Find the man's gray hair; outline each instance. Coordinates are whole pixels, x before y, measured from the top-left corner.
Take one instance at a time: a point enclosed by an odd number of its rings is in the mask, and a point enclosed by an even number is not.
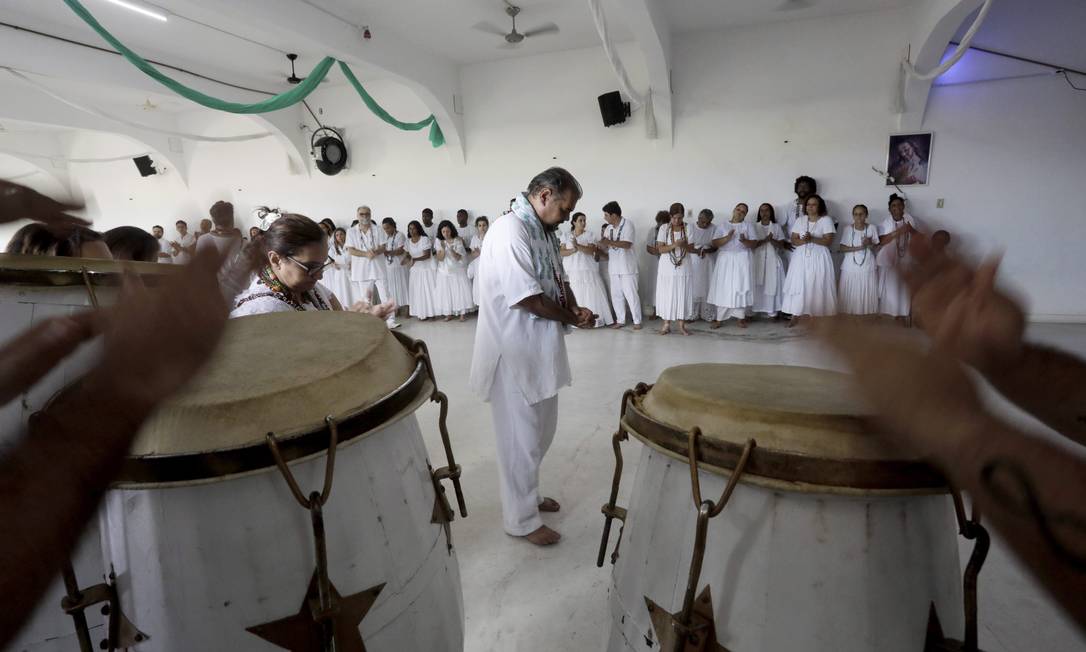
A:
[[[583,194],[581,186],[574,176],[569,171],[559,167],[551,167],[536,175],[529,184],[527,190],[528,197],[536,195],[544,189],[549,189],[558,196],[562,196],[571,191],[576,199],[580,199]]]

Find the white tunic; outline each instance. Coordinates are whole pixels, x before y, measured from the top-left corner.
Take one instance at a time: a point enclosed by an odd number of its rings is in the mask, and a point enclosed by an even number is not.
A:
[[[598,316],[597,326],[609,325],[615,322],[606,288],[601,278],[598,263],[593,255],[578,250],[562,259],[573,292],[579,305],[589,309]],[[599,238],[592,232],[587,230],[576,237],[569,232],[563,234],[561,240],[562,247],[566,249],[575,249],[575,243],[584,246],[595,245]]]
[[[605,230],[606,234],[606,239],[621,242],[627,242],[631,244],[630,248],[610,247],[608,251],[609,259],[609,275],[614,276],[626,275],[630,274],[636,275],[638,271],[637,262],[637,253],[634,246],[636,240],[634,224],[626,218],[622,218],[617,226],[608,224]]]
[[[719,226],[713,236],[714,240],[732,236],[729,241],[720,247],[707,299],[710,304],[727,309],[744,309],[753,306],[752,266],[750,249],[742,242],[741,237],[751,241],[756,238],[753,226],[747,222],[733,223],[729,222]]]
[[[471,389],[484,400],[490,400],[491,389],[499,359],[528,404],[532,405],[557,395],[560,388],[571,384],[571,375],[564,337],[565,328],[558,322],[537,317],[516,305],[524,299],[543,293],[542,280],[536,277],[531,254],[531,235],[526,225],[514,214],[506,214],[494,221],[484,242],[478,272],[480,303],[470,380]]]
[[[424,260],[412,262],[409,272],[409,312],[411,316],[421,319],[427,319],[437,315],[434,293],[436,282],[436,271],[435,260],[432,256]],[[414,259],[432,251],[432,246],[429,238],[424,235],[419,238],[417,242],[412,242],[409,238],[406,242],[406,251]]]
[[[752,250],[752,282],[754,294],[753,311],[765,313],[773,315],[780,311],[783,294],[783,286],[785,275],[783,262],[777,247],[769,241]],[[761,240],[769,236],[776,241],[784,241],[785,237],[780,225],[774,222],[764,225],[759,222],[753,225],[755,238]]]
[[[347,246],[367,252],[372,251],[383,252],[387,237],[383,230],[373,223],[367,231],[362,231],[360,224],[347,230]],[[373,258],[354,256],[351,262],[351,280],[357,282],[381,280],[386,279],[386,263],[383,255],[379,255]]]
[[[164,237],[157,239],[159,247],[159,253],[156,262],[168,264],[173,262],[172,249],[168,241]]]
[[[229,317],[234,318],[260,314],[280,312],[330,310],[332,309],[332,293],[320,283],[316,284],[313,289],[305,293],[304,300],[296,306],[291,304],[269,288],[259,277],[254,277],[248,288],[236,297]]]
[[[659,258],[655,296],[655,307],[657,316],[665,320],[685,320],[694,318],[694,283],[693,268],[690,262],[691,254],[682,255],[678,250],[668,253],[661,253]],[[657,230],[657,245],[684,244],[690,235],[681,233],[675,234],[670,224],[664,224]],[[674,261],[678,258],[679,264]]]
[[[437,230],[439,224],[435,223],[428,226],[423,225],[422,228],[424,233],[429,240],[432,247],[437,241]]]
[[[354,302],[354,293],[350,277],[350,265],[354,257],[347,253],[345,244],[337,254],[334,243],[329,249],[329,255],[334,263],[325,269],[322,282],[331,290],[344,306],[351,306]]]
[[[797,247],[793,253],[784,286],[783,311],[794,316],[823,316],[837,314],[837,287],[835,270],[829,247],[811,242]],[[828,216],[823,216],[812,224],[807,217],[793,224],[792,233],[801,236],[809,232],[813,238],[835,233],[834,221]]]
[[[392,252],[405,249],[406,236],[397,230],[392,236],[387,236],[384,245],[387,282],[387,288],[391,299],[395,301],[398,306],[407,306],[409,301],[409,270],[404,264],[404,252],[394,256]]]
[[[691,252],[689,256],[694,278],[694,302],[704,302],[708,294],[713,262],[712,254],[707,254],[703,257]],[[691,243],[698,249],[711,249],[715,231],[715,227],[711,224],[705,228],[695,225],[690,230]]]
[[[878,313],[878,288],[877,269],[875,257],[875,246],[879,241],[877,229],[869,224],[861,231],[850,224],[843,229],[840,242],[841,246],[856,247],[863,246],[864,239],[869,238],[872,246],[860,251],[842,252],[841,272],[838,295],[839,311],[845,314],[865,315]]]
[[[191,248],[195,243],[195,236],[191,233],[187,233],[183,236],[179,235],[171,242],[180,246],[181,251],[173,256],[173,263],[182,265],[186,264],[191,260],[191,256],[187,250]],[[171,246],[169,251],[173,251]]]
[[[776,217],[776,221],[781,227],[782,231],[786,236],[792,232],[792,227],[796,222],[806,218],[805,206],[799,202],[798,197],[794,199],[782,206]]]
[[[911,254],[909,250],[910,236],[901,236],[883,246],[879,251],[876,260],[879,270],[879,313],[899,317],[908,317],[911,312],[911,299],[908,288],[901,276],[901,272],[911,264]],[[907,223],[919,231],[919,224],[913,216],[905,212],[902,221],[898,222],[889,217],[879,225],[879,236],[887,236]]]
[[[466,247],[458,237],[449,240],[439,241],[435,244],[435,250],[444,254],[443,259],[437,261],[437,280],[435,292],[435,306],[439,315],[460,315],[475,308],[471,284],[467,277]],[[460,258],[455,258],[454,253]]]

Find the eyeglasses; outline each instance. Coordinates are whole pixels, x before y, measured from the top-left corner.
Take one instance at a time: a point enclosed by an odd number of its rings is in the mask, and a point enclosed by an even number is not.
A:
[[[285,257],[303,269],[308,276],[315,277],[322,273],[327,267],[334,263],[334,261],[330,255],[324,263],[303,263],[289,255]]]

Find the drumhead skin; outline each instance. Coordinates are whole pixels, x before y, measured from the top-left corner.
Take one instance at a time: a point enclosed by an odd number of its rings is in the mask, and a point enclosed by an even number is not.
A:
[[[273,432],[287,462],[324,452],[330,440],[324,417],[331,416],[336,421],[341,445],[411,412],[434,391],[425,367],[393,336],[382,321],[367,315],[339,311],[266,314],[230,320],[218,351],[200,375],[181,393],[159,409],[137,437],[118,484],[125,486],[155,485],[207,481],[273,468],[275,463],[266,442],[266,433]]]
[[[748,438],[757,444],[742,480],[796,491],[941,493],[947,490],[944,477],[915,457],[896,449],[877,433],[871,420],[872,412],[854,394],[847,374],[814,368],[766,365],[698,364],[667,368],[647,393],[632,397],[622,421],[630,433],[661,452],[686,461],[689,430],[700,427],[699,465],[706,470],[725,475],[735,465]]]

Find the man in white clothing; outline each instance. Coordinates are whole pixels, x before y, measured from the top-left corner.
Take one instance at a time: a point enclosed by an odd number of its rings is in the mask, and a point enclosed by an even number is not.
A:
[[[635,231],[633,223],[622,216],[619,203],[612,201],[603,206],[603,216],[608,225],[604,230],[604,237],[598,242],[598,246],[607,249],[611,299],[616,319],[611,328],[622,328],[626,322],[627,304],[633,323],[633,330],[640,330],[642,326],[642,310],[638,287],[637,253],[634,249]]]
[[[381,302],[387,302],[390,298],[387,282],[387,271],[385,255],[385,246],[387,237],[383,230],[372,223],[372,210],[367,206],[360,206],[357,210],[358,224],[348,229],[346,241],[347,251],[353,257],[351,267],[351,279],[358,294],[355,296],[375,305]],[[395,321],[395,309],[387,318],[388,328],[396,328],[400,325]],[[379,301],[372,296],[375,288],[380,297]]]
[[[177,237],[169,242],[170,248],[173,258],[173,263],[183,265],[188,263],[194,254],[195,248],[195,238],[192,234],[188,232],[188,225],[184,220],[179,220],[174,224],[177,232]]]
[[[164,231],[163,227],[159,225],[152,226],[152,235],[157,240],[159,247],[159,252],[157,256],[157,262],[167,264],[171,263],[173,260],[171,253],[171,248],[169,244],[164,238]]]
[[[542,522],[540,511],[555,512],[561,507],[555,500],[539,496],[539,467],[557,429],[557,392],[572,381],[563,337],[569,326],[591,327],[597,317],[588,309],[579,307],[566,279],[557,240],[556,227],[569,218],[583,192],[575,178],[565,169],[551,168],[532,178],[527,191],[516,198],[512,211],[495,220],[483,242],[477,275],[480,302],[470,380],[473,391],[491,404],[497,447],[504,529],[509,535],[522,537],[539,546],[557,543],[561,536]]]
[[[424,208],[422,211],[421,216],[424,234],[430,239],[431,243],[436,242],[437,226],[434,222],[434,214],[431,208]]]

